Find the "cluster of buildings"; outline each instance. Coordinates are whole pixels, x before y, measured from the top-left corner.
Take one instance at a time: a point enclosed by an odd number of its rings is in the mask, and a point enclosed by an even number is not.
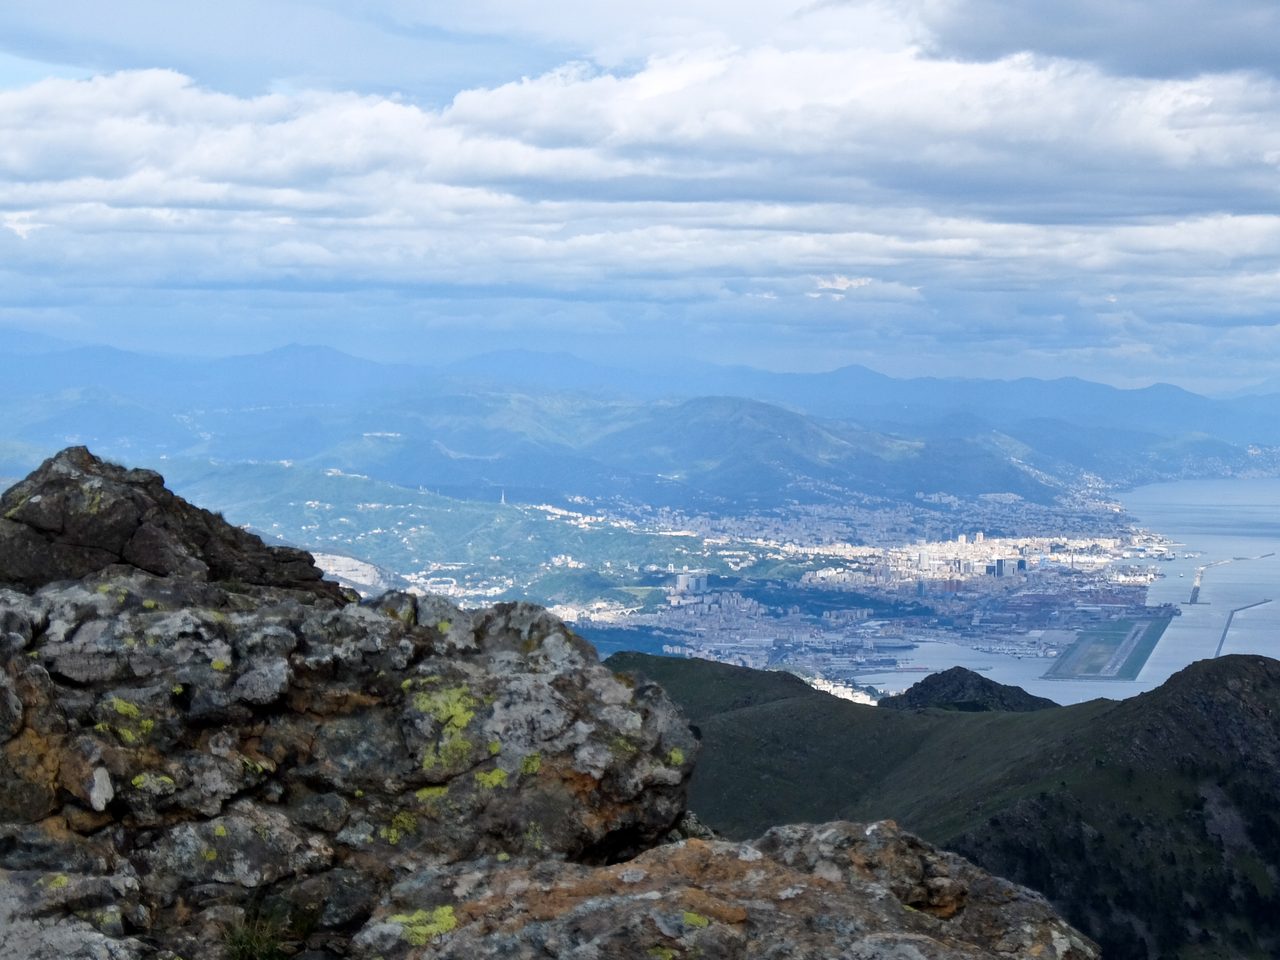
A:
[[[847,544],[775,545],[785,555],[814,564],[784,606],[771,606],[724,585],[726,578],[711,578],[706,571],[678,571],[670,575],[663,607],[635,613],[611,624],[642,628],[660,637],[664,653],[705,658],[757,668],[779,667],[851,685],[862,674],[915,670],[910,656],[919,640],[945,640],[985,651],[1051,660],[1073,643],[1079,632],[1101,621],[1172,614],[1146,607],[1147,586],[1158,574],[1158,561],[1171,556],[1172,544],[1145,534],[1109,537],[989,537],[976,531],[945,540],[886,547]],[[831,605],[832,593],[849,597],[848,605]],[[885,616],[885,605],[896,605],[897,613]]]

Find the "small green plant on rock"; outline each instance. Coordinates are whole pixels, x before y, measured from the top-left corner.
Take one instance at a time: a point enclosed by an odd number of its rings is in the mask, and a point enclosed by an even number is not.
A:
[[[253,911],[243,921],[228,926],[224,932],[225,960],[286,960],[293,952],[285,948],[293,938],[287,924],[278,915]]]

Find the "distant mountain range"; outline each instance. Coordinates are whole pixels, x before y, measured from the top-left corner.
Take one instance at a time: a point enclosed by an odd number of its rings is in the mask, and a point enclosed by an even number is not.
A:
[[[907,829],[1046,894],[1070,921],[1099,942],[1107,959],[1276,957],[1280,947],[1280,660],[1234,655],[1191,665],[1151,692],[1119,702],[1100,700],[1068,707],[1030,703],[1021,690],[1000,687],[975,675],[936,682],[912,698],[917,708],[893,710],[850,703],[813,690],[795,677],[700,661],[621,653],[609,658],[608,666],[656,680],[683,708],[702,737],[702,753],[691,786],[690,807],[711,827],[739,839],[781,822],[894,817]],[[989,709],[1014,704],[1030,712]]]
[[[321,347],[288,347],[262,354],[206,360],[64,345],[51,338],[0,336],[7,374],[0,390],[0,474],[21,475],[55,449],[77,442],[124,461],[155,462],[159,458],[206,461],[288,460],[465,498],[561,499],[574,494],[727,511],[870,496],[907,501],[920,492],[968,496],[1003,492],[1046,503],[1093,477],[1115,486],[1181,477],[1274,473],[1280,465],[1280,395],[1214,400],[1166,385],[1126,391],[1086,381],[894,379],[856,366],[820,374],[788,374],[678,362],[661,371],[599,366],[562,354],[495,353],[448,365],[377,363]]]

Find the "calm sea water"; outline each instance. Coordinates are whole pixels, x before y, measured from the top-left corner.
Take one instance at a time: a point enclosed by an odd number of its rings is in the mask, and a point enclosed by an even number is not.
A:
[[[1280,556],[1253,559],[1269,553],[1280,553],[1280,479],[1181,481],[1137,488],[1120,499],[1141,525],[1179,541],[1178,560],[1158,564],[1165,576],[1151,585],[1149,603],[1181,602],[1183,614],[1173,620],[1136,681],[1051,681],[1040,678],[1049,662],[984,654],[951,644],[926,643],[913,652],[913,665],[939,670],[955,665],[965,666],[1001,683],[1010,683],[1063,704],[1101,697],[1122,698],[1149,690],[1195,660],[1214,656],[1221,641],[1223,653],[1257,653],[1280,658]],[[899,691],[919,679],[919,675],[890,673],[860,678],[884,690]],[[1208,565],[1197,605],[1188,605],[1197,567]],[[1232,610],[1265,601],[1273,601],[1238,612],[1226,627]]]
[[[1188,601],[1196,568],[1217,561],[1230,561],[1206,568],[1198,605],[1183,605],[1183,615],[1172,622],[1139,678],[1140,683],[1157,684],[1192,661],[1213,656],[1222,641],[1222,653],[1256,653],[1280,657],[1280,555],[1254,559],[1268,553],[1280,553],[1280,480],[1187,481],[1142,487],[1123,498],[1126,508],[1144,525],[1186,544],[1180,553],[1202,552],[1204,556],[1161,564],[1167,576],[1153,585],[1148,595],[1151,603]],[[1264,601],[1273,601],[1236,613],[1223,640],[1231,610]]]

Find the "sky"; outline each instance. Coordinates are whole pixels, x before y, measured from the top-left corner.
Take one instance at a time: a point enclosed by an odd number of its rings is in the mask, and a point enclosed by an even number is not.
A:
[[[0,329],[183,354],[246,353],[294,342],[327,344],[369,357],[439,361],[501,347],[565,350],[596,360],[692,359],[814,371],[857,362],[894,375],[1087,377],[1121,385],[1167,382],[1222,392],[1275,376],[1280,340],[1280,11],[1274,0],[1068,0],[1052,5],[1013,0],[658,0],[626,5],[587,0],[472,0],[468,3],[228,0],[212,5],[158,0],[49,0],[0,6]]]

